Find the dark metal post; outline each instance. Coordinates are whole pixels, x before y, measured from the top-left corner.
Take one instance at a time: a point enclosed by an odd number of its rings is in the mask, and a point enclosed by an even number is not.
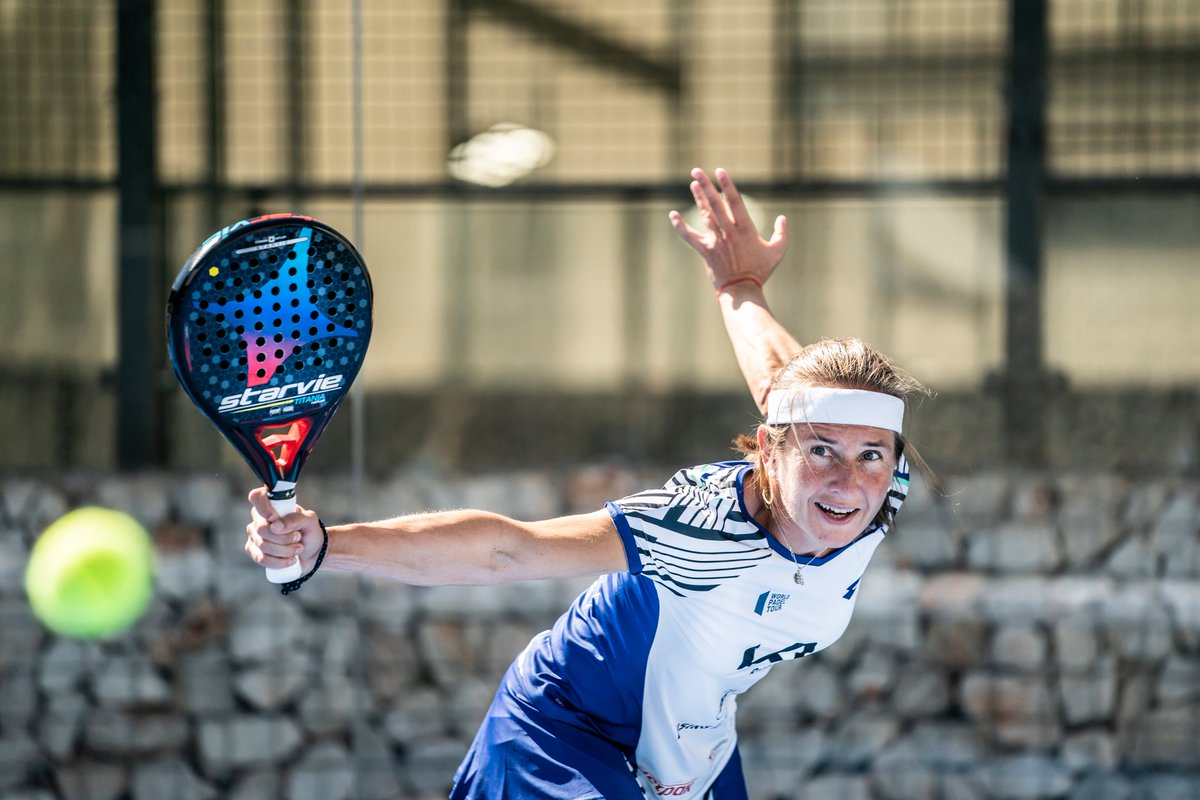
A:
[[[206,24],[204,47],[205,57],[205,107],[206,111],[205,148],[205,178],[207,185],[207,215],[205,229],[215,230],[233,220],[225,220],[221,187],[225,174],[226,93],[225,88],[225,0],[208,0],[205,6]]]
[[[156,223],[157,195],[154,101],[154,0],[119,0],[117,27],[117,109],[119,188],[118,356],[116,389],[118,466],[124,470],[149,466],[161,460],[159,369],[163,352],[163,321],[159,269],[159,230]]]
[[[1006,241],[1005,366],[1001,381],[1006,439],[1011,462],[1036,467],[1046,462],[1046,420],[1051,387],[1043,362],[1042,290],[1042,225],[1045,175],[1045,91],[1047,48],[1047,0],[1012,0],[1010,20],[1010,56],[1008,80],[1008,142],[1005,193],[1006,215]]]

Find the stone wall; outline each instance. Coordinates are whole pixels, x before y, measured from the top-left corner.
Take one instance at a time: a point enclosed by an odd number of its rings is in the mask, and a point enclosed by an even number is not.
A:
[[[542,582],[487,588],[409,588],[329,572],[286,599],[273,592],[241,551],[245,487],[220,476],[150,474],[118,477],[82,474],[4,477],[0,483],[0,798],[7,800],[199,800],[206,798],[325,800],[441,797],[507,663],[534,634],[550,624],[587,581]],[[843,640],[821,654],[781,666],[741,699],[739,723],[751,797],[823,800],[1033,800],[1169,800],[1200,797],[1200,486],[1190,478],[1131,480],[1107,474],[1032,475],[997,471],[945,476],[945,499],[914,484],[914,494],[863,581],[857,614]],[[35,532],[69,508],[91,502],[128,510],[153,529],[159,556],[158,589],[150,611],[130,632],[110,642],[86,643],[50,636],[31,616],[20,585],[23,567]],[[670,469],[587,466],[555,471],[438,479],[415,470],[371,483],[364,515],[376,517],[429,508],[482,507],[529,519],[597,508],[603,501],[667,478]],[[349,519],[351,490],[344,478],[319,476],[302,483],[301,501],[332,521]]]

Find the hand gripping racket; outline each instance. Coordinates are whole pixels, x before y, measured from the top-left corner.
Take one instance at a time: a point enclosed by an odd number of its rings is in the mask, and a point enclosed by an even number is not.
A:
[[[275,214],[238,222],[209,237],[187,260],[172,287],[167,306],[168,353],[176,375],[190,399],[240,453],[267,487],[272,505],[280,516],[295,511],[295,486],[304,463],[350,387],[363,362],[372,328],[372,285],[363,259],[349,241],[329,226],[307,216]],[[268,581],[281,584],[301,577],[298,557],[288,569],[266,569]]]

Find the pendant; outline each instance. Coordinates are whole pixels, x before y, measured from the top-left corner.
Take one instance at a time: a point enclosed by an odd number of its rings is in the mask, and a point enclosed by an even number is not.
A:
[[[794,582],[800,585],[804,585],[804,579],[802,573],[802,571],[798,569],[794,575]]]

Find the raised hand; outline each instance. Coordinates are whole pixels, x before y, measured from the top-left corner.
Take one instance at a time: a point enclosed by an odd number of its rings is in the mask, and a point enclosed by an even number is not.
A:
[[[670,221],[683,240],[696,250],[703,258],[710,281],[717,291],[734,284],[751,283],[763,286],[782,259],[788,243],[788,233],[785,216],[776,217],[771,240],[765,240],[760,236],[734,183],[726,170],[719,168],[714,171],[720,192],[705,172],[697,168],[692,170],[690,188],[704,224],[704,230],[698,231],[689,226],[678,211],[672,210],[669,215]]]

